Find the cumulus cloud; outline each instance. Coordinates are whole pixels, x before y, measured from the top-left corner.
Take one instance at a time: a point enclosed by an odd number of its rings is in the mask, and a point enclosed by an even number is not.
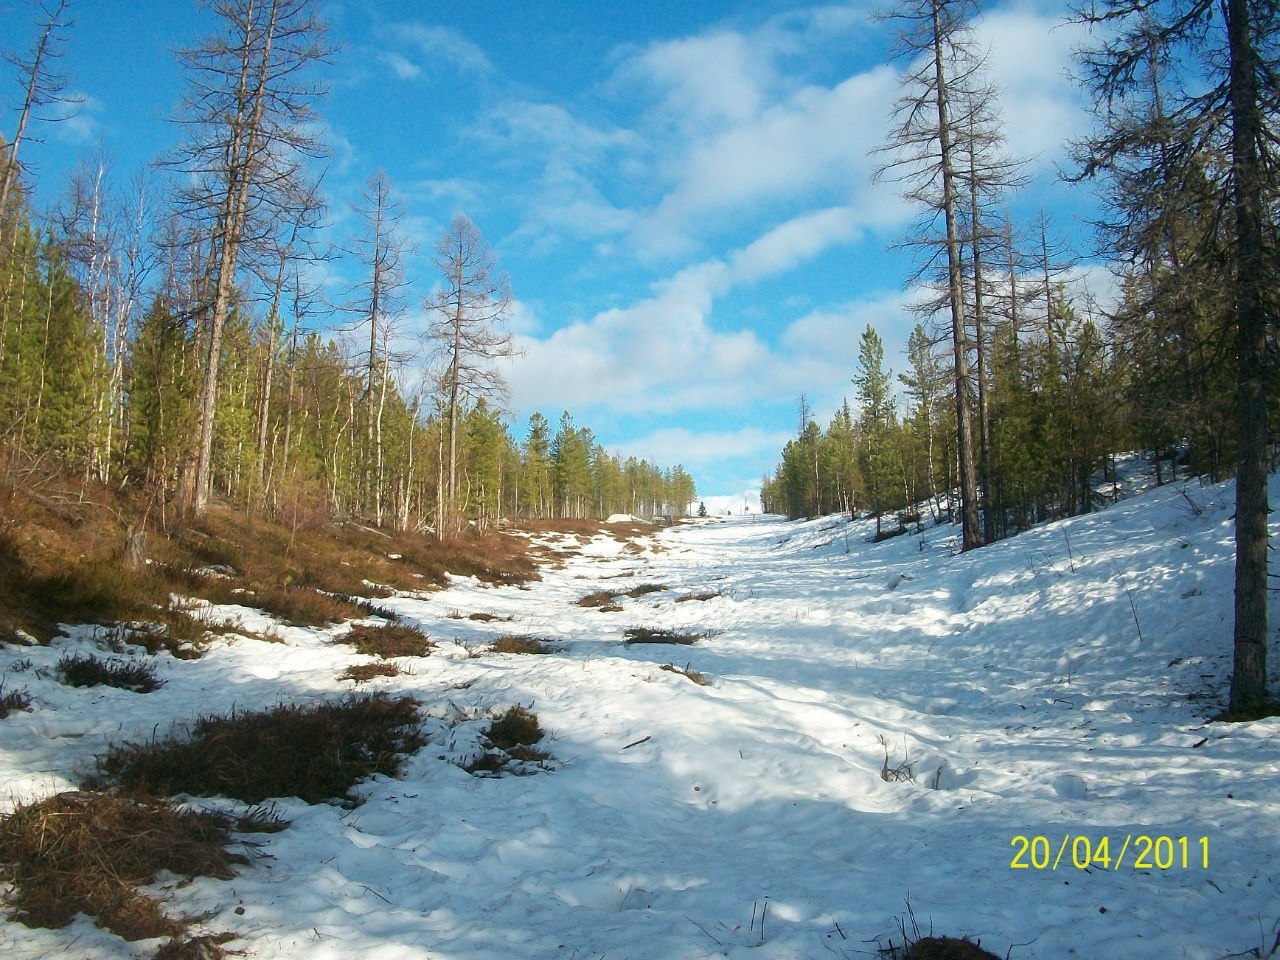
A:
[[[722,464],[726,461],[775,454],[791,437],[788,432],[750,427],[721,431],[697,431],[682,427],[669,427],[626,441],[626,448],[642,456],[653,455],[662,462],[680,463],[696,472],[697,468]]]
[[[1064,158],[1067,142],[1085,134],[1089,120],[1083,93],[1072,80],[1074,50],[1085,40],[1085,27],[1065,21],[1061,8],[1046,12],[1027,2],[1019,2],[988,12],[977,25],[977,39],[988,50],[987,69],[1000,94],[1004,119],[1004,130],[1011,154],[1033,160],[1037,166],[1051,167]]]

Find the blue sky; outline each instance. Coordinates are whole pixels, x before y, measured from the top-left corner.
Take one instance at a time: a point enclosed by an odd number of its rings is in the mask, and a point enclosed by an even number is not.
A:
[[[714,505],[741,504],[795,431],[797,400],[802,391],[822,424],[851,390],[858,335],[871,322],[885,339],[887,363],[900,371],[912,319],[904,308],[912,255],[893,249],[915,214],[892,183],[873,182],[874,150],[884,139],[902,65],[887,58],[892,29],[869,16],[885,3],[804,3],[787,0],[650,0],[640,3],[480,0],[464,3],[343,1],[320,7],[340,50],[324,73],[330,88],[320,107],[332,151],[325,180],[331,237],[341,243],[356,229],[352,206],[372,172],[385,168],[407,212],[404,225],[421,249],[409,262],[409,330],[426,326],[420,303],[436,281],[428,258],[434,242],[458,211],[474,220],[510,278],[515,301],[512,325],[524,353],[506,369],[514,434],[523,440],[525,418],[538,409],[554,422],[565,407],[613,451],[686,467]],[[84,102],[75,118],[31,131],[44,140],[23,149],[39,181],[38,202],[51,202],[67,169],[102,145],[121,180],[173,145],[179,133],[170,122],[183,82],[171,50],[210,32],[210,14],[187,0],[78,0],[60,67]],[[1067,141],[1089,129],[1084,96],[1067,77],[1080,29],[1062,24],[1066,4],[1019,0],[988,6],[980,26],[992,78],[1002,91],[1011,152],[1028,158],[1032,181],[1012,207],[1024,225],[1042,207],[1086,255],[1083,221],[1096,212],[1089,189],[1060,182]],[[19,0],[0,0],[0,36],[6,49],[28,45],[34,7]],[[11,72],[3,74],[1,128],[11,136],[19,90]],[[352,264],[328,266],[335,290],[356,278]]]

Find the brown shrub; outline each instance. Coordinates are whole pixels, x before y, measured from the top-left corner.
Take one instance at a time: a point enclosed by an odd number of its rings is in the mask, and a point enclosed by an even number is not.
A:
[[[688,666],[683,669],[677,667],[673,664],[664,664],[660,666],[661,670],[674,673],[685,677],[700,686],[710,686],[710,681],[703,673],[693,670]]]
[[[625,596],[635,599],[652,593],[664,591],[668,589],[666,585],[654,584],[643,584],[625,592]]]
[[[492,722],[485,735],[485,741],[489,749],[465,767],[471,773],[499,773],[507,769],[511,761],[519,761],[535,763],[549,759],[550,754],[533,746],[545,736],[535,714],[522,706],[514,706]]]
[[[98,774],[91,785],[116,784],[138,792],[161,795],[228,796],[253,804],[275,797],[296,796],[312,804],[338,798],[357,803],[351,792],[358,782],[376,774],[398,776],[404,757],[418,751],[426,741],[419,727],[416,701],[410,697],[393,698],[384,694],[369,694],[303,705],[281,705],[268,710],[202,717],[195,722],[189,736],[112,747],[97,762]]]
[[[354,646],[360,653],[383,658],[408,657],[427,657],[434,648],[429,638],[418,630],[396,623],[382,625],[355,623],[348,634],[338,638],[338,642]]]
[[[379,677],[390,677],[402,675],[402,671],[395,663],[375,662],[366,664],[349,666],[337,679],[341,680],[350,680],[358,684]]]
[[[56,669],[65,684],[75,687],[109,686],[139,693],[148,693],[157,690],[164,682],[156,677],[154,665],[134,661],[124,662],[113,662],[90,655],[64,655],[59,661]]]
[[[496,639],[492,648],[493,652],[503,654],[541,655],[555,653],[555,648],[539,638],[529,636],[507,635]]]
[[[4,692],[0,688],[0,719],[5,719],[14,711],[30,711],[32,700],[30,693],[24,689],[18,689]]]
[[[676,631],[663,628],[634,627],[625,630],[625,644],[629,646],[636,643],[653,644],[671,644],[692,645],[707,635],[688,631]]]
[[[977,943],[967,938],[940,937],[929,936],[920,939],[911,944],[902,960],[1001,960],[998,956],[984,949]]]
[[[577,605],[586,608],[592,608],[607,612],[615,612],[622,609],[616,602],[618,594],[610,591],[598,591],[583,596],[577,601]]]

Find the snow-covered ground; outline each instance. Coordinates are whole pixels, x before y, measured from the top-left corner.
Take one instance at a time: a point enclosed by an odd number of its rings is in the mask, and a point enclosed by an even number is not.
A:
[[[1232,488],[1191,485],[1155,490],[1091,516],[1051,525],[964,556],[953,527],[869,545],[870,523],[830,519],[792,524],[761,516],[708,520],[661,532],[638,552],[604,536],[581,544],[581,553],[525,589],[456,581],[447,591],[386,602],[441,644],[431,657],[401,662],[411,673],[362,685],[420,697],[433,744],[408,762],[404,779],[367,782],[358,809],[280,801],[291,828],[264,838],[263,856],[232,881],[203,880],[172,890],[173,907],[240,937],[227,945],[251,958],[431,960],[874,957],[897,933],[909,904],[924,933],[975,936],[991,951],[1020,960],[1059,958],[1213,958],[1273,944],[1280,912],[1280,722],[1205,724],[1223,704],[1231,662]],[[195,715],[341,694],[340,671],[368,659],[332,642],[334,633],[275,626],[253,611],[219,609],[285,641],[221,640],[199,661],[155,660],[166,685],[153,694],[62,687],[52,675],[58,657],[92,645],[84,629],[48,648],[2,651],[5,685],[31,691],[36,709],[0,720],[0,773],[6,806],[70,788],[109,742],[147,738]],[[516,703],[532,706],[550,736],[551,770],[477,779],[450,761],[474,750],[482,717]],[[0,954],[7,958],[144,956],[155,944],[126,944],[81,920],[59,932],[0,923]],[[508,632],[538,636],[562,646],[551,656],[475,655],[488,640]],[[624,629],[635,625],[712,633],[695,646],[623,644]],[[576,605],[585,593],[662,584],[611,613]],[[659,667],[666,662],[706,674],[708,687]],[[1078,870],[1087,847],[1110,857]]]

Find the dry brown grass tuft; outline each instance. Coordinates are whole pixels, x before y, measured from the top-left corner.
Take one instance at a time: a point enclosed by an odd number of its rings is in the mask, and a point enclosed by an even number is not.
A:
[[[281,705],[268,710],[202,717],[195,722],[189,735],[142,743],[113,746],[97,761],[98,773],[92,785],[118,785],[136,792],[160,795],[226,796],[258,804],[270,798],[296,796],[311,804],[336,799],[358,803],[352,792],[358,782],[376,774],[398,776],[404,757],[418,751],[426,742],[419,726],[416,701],[410,697],[393,698],[384,694],[368,694],[302,705]]]
[[[694,683],[700,686],[710,686],[710,681],[706,675],[698,671],[693,670],[688,665],[682,669],[677,667],[673,664],[662,664],[659,669],[685,677]]]
[[[711,600],[722,595],[719,591],[714,592],[703,592],[685,595],[676,598],[675,603],[692,602],[690,601],[702,602]]]
[[[577,605],[586,608],[592,608],[607,612],[616,612],[622,609],[616,601],[619,594],[609,591],[598,591],[583,596],[577,601]]]
[[[512,761],[536,763],[550,759],[550,754],[533,746],[545,736],[535,714],[522,706],[514,706],[492,722],[485,736],[488,750],[465,767],[471,773],[499,773],[508,769]]]
[[[380,677],[392,677],[401,675],[404,671],[396,664],[385,662],[372,663],[350,666],[338,676],[339,681],[350,680],[358,684]]]
[[[692,645],[707,635],[690,631],[677,631],[664,628],[634,627],[625,631],[625,644],[629,645],[638,643],[647,644],[671,644]]]
[[[491,651],[501,654],[539,655],[546,655],[556,652],[556,648],[539,638],[531,636],[508,635],[496,638]]]
[[[435,647],[426,635],[417,630],[398,623],[390,623],[379,625],[364,623],[355,623],[348,634],[338,638],[337,642],[352,645],[362,654],[384,658],[411,657],[427,657]]]
[[[929,936],[920,939],[911,944],[903,956],[903,960],[1001,960],[998,956],[984,949],[977,943],[967,938],[942,937]]]
[[[229,820],[216,815],[178,810],[169,801],[120,797],[88,792],[66,792],[17,809],[0,820],[0,871],[14,887],[10,897],[18,920],[31,927],[63,927],[81,911],[128,941],[181,934],[188,921],[167,916],[156,899],[135,889],[154,882],[162,870],[186,877],[208,876],[229,879],[234,876],[233,866],[249,862],[242,856],[227,852]]]
[[[5,719],[12,713],[18,711],[30,711],[32,700],[30,693],[25,689],[17,689],[4,692],[0,687],[0,719]]]
[[[75,687],[107,686],[139,693],[148,693],[157,690],[164,682],[156,677],[154,665],[135,661],[115,662],[101,659],[92,655],[64,655],[59,661],[56,669],[65,684]]]
[[[654,593],[664,591],[668,589],[667,585],[649,583],[640,585],[626,591],[624,595],[633,599]]]

